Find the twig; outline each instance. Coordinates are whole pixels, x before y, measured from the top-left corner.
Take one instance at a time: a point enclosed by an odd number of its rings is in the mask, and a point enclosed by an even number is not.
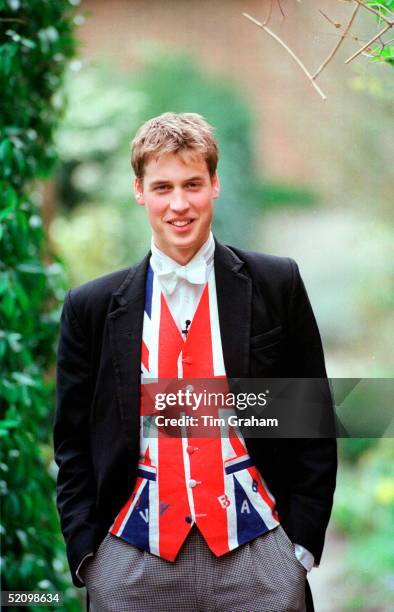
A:
[[[350,57],[345,61],[345,65],[349,63],[362,53],[374,42],[394,25],[392,24],[387,24],[382,30],[371,39],[362,47]]]
[[[361,0],[354,0],[357,4],[373,13],[388,24],[392,26],[394,22],[389,20],[388,18],[383,15],[377,10],[368,5],[364,4],[365,3]]]
[[[319,10],[319,11],[323,17],[331,23],[334,27],[338,29],[342,27],[341,23],[335,22],[329,17],[320,9]]]
[[[316,79],[317,77],[328,64],[332,59],[342,44],[346,37],[350,29],[359,10],[360,6],[358,3],[354,6],[354,9],[350,19],[339,40],[333,49],[313,75],[311,78]]]
[[[264,25],[267,25],[269,22],[272,14],[273,2],[275,0],[270,0],[270,2],[268,14],[264,22]]]
[[[373,4],[369,5],[370,7],[377,6],[379,7],[379,11],[386,11],[387,14],[393,14],[394,11],[388,6],[386,6],[379,3],[381,2],[373,2]]]
[[[312,85],[323,99],[325,100],[326,96],[319,87],[314,81],[312,76],[302,62],[288,46],[273,32],[266,26],[260,22],[255,19],[247,13],[242,13],[244,17],[248,19],[268,33],[271,36],[286,50],[303,71],[311,82]]]
[[[366,42],[366,40],[362,39],[355,35],[349,32],[346,37],[349,40],[351,40],[357,43],[362,44]],[[325,33],[320,33],[321,36],[328,36],[339,37],[341,33],[331,33],[323,32]],[[389,44],[391,43],[387,43],[385,44]]]
[[[277,3],[283,19],[284,17],[285,19],[285,14],[281,5],[281,4],[280,0],[277,0]]]

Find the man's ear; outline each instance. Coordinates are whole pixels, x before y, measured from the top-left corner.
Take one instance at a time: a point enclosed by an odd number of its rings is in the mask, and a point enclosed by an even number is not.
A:
[[[136,202],[141,205],[144,205],[145,201],[144,203],[143,188],[142,179],[138,177],[136,177],[134,181],[134,194]]]
[[[213,189],[213,196],[215,199],[219,197],[220,193],[220,183],[219,178],[217,172],[215,172],[215,173],[211,178],[211,182]]]

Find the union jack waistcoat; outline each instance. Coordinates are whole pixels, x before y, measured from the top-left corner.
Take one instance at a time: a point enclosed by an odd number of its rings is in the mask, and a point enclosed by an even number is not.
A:
[[[207,544],[216,556],[220,556],[277,526],[279,521],[275,508],[275,501],[249,455],[242,435],[237,427],[231,427],[225,436],[218,426],[216,435],[195,437],[191,427],[180,437],[161,435],[160,431],[153,437],[147,437],[143,422],[143,393],[141,392],[140,460],[135,485],[128,500],[115,519],[109,531],[131,544],[170,561],[174,561],[193,524],[197,525]],[[175,323],[155,275],[149,266],[147,275],[141,357],[142,384],[148,384],[150,379],[199,379],[226,378],[221,344],[214,271],[209,276],[185,339]]]

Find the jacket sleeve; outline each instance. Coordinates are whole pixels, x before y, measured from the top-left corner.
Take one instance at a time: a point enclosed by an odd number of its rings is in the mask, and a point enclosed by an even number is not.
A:
[[[289,463],[291,490],[291,503],[290,512],[293,541],[303,546],[315,556],[315,564],[319,564],[323,549],[325,533],[331,512],[336,481],[337,463],[337,447],[335,433],[335,422],[333,402],[326,372],[323,350],[318,328],[307,293],[296,262],[289,259],[292,270],[292,287],[288,313],[289,335],[288,354],[290,375],[295,378],[310,379],[320,379],[315,381],[310,380],[311,386],[321,394],[325,421],[325,432],[330,432],[330,437],[306,438],[289,440]]]
[[[97,526],[95,513],[96,501],[96,485],[90,456],[88,424],[92,395],[91,369],[89,355],[89,345],[72,306],[70,290],[66,297],[61,318],[60,338],[58,347],[57,366],[57,402],[54,429],[54,442],[55,460],[59,468],[57,480],[57,505],[60,517],[62,531],[65,539],[68,559],[74,585],[80,587],[84,585],[75,574],[81,560],[87,554],[95,551]]]

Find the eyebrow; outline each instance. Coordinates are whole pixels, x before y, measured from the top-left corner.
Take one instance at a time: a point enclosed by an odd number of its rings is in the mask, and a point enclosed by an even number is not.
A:
[[[150,187],[154,187],[158,185],[166,184],[170,184],[172,181],[168,179],[158,179],[149,184]],[[186,183],[194,181],[203,181],[204,177],[200,175],[196,175],[186,179],[183,183]]]

